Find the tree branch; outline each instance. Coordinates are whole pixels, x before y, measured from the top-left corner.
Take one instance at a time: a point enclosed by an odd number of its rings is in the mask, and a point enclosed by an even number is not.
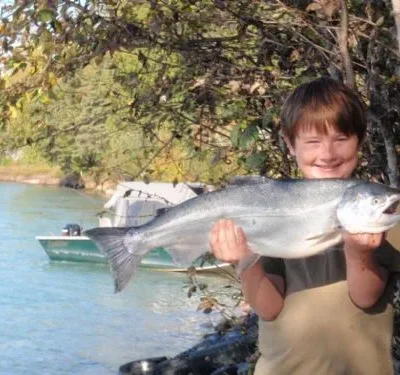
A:
[[[345,74],[345,82],[350,88],[355,88],[355,83],[354,72],[351,59],[348,48],[348,12],[347,7],[346,0],[341,0],[341,16],[340,27],[338,31],[338,38],[339,48],[341,56]]]

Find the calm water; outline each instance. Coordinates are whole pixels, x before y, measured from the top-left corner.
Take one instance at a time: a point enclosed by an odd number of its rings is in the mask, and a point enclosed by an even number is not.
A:
[[[135,280],[121,293],[113,295],[111,275],[107,266],[50,262],[43,250],[35,239],[36,235],[59,234],[66,222],[77,222],[88,228],[96,225],[95,213],[101,210],[102,203],[100,199],[67,189],[10,183],[0,183],[0,230],[1,236],[0,267],[0,374],[117,374],[119,366],[134,359],[163,355],[174,355],[194,344],[210,327],[210,319],[218,320],[217,316],[208,316],[195,311],[200,298],[187,299],[187,291],[184,287],[185,275],[167,274],[141,270]],[[221,279],[206,279],[216,289],[221,286]]]

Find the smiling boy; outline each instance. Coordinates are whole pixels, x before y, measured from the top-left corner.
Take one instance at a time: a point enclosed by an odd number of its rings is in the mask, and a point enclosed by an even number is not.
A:
[[[255,370],[255,375],[318,374],[392,374],[391,347],[393,312],[387,301],[388,270],[376,261],[376,251],[385,252],[386,246],[381,246],[384,234],[350,234],[346,233],[342,245],[310,258],[288,260],[272,258],[262,258],[241,274],[242,288],[245,298],[259,316],[259,347],[261,355]],[[356,94],[343,84],[329,78],[321,78],[299,86],[288,98],[282,108],[281,121],[283,137],[304,178],[351,178],[358,163],[358,156],[366,131],[366,120],[363,106]],[[236,264],[249,254],[245,233],[230,220],[221,220],[213,227],[210,243],[214,254],[219,260]]]

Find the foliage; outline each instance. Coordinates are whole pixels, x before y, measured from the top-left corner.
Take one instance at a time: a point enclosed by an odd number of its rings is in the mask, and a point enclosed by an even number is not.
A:
[[[188,298],[192,298],[193,296],[197,296],[199,300],[198,310],[206,314],[216,311],[224,318],[223,322],[228,322],[232,323],[240,319],[239,316],[238,311],[244,314],[248,304],[244,301],[240,286],[240,281],[233,269],[218,269],[219,276],[225,283],[219,283],[219,288],[210,289],[208,284],[198,278],[195,268],[192,267],[188,269],[187,276],[187,281],[185,287],[187,291]]]
[[[289,91],[298,84],[316,76],[329,74],[355,85],[369,107],[370,129],[360,173],[398,184],[400,80],[396,73],[399,66],[399,55],[390,3],[381,1],[350,1],[341,9],[338,0],[315,3],[310,1],[190,0],[146,1],[108,0],[98,1],[40,0],[19,2],[3,7],[1,24],[1,63],[4,67],[0,105],[3,109],[2,145],[5,150],[38,142],[45,157],[67,169],[117,177],[170,179],[203,179],[217,183],[232,175],[247,171],[276,176],[294,175],[296,171],[285,155],[285,148],[278,135],[279,109]]]

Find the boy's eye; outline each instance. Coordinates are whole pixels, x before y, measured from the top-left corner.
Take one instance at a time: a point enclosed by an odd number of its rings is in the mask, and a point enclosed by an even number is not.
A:
[[[321,142],[317,139],[308,139],[310,140],[306,140],[305,143],[308,144],[315,144]]]

